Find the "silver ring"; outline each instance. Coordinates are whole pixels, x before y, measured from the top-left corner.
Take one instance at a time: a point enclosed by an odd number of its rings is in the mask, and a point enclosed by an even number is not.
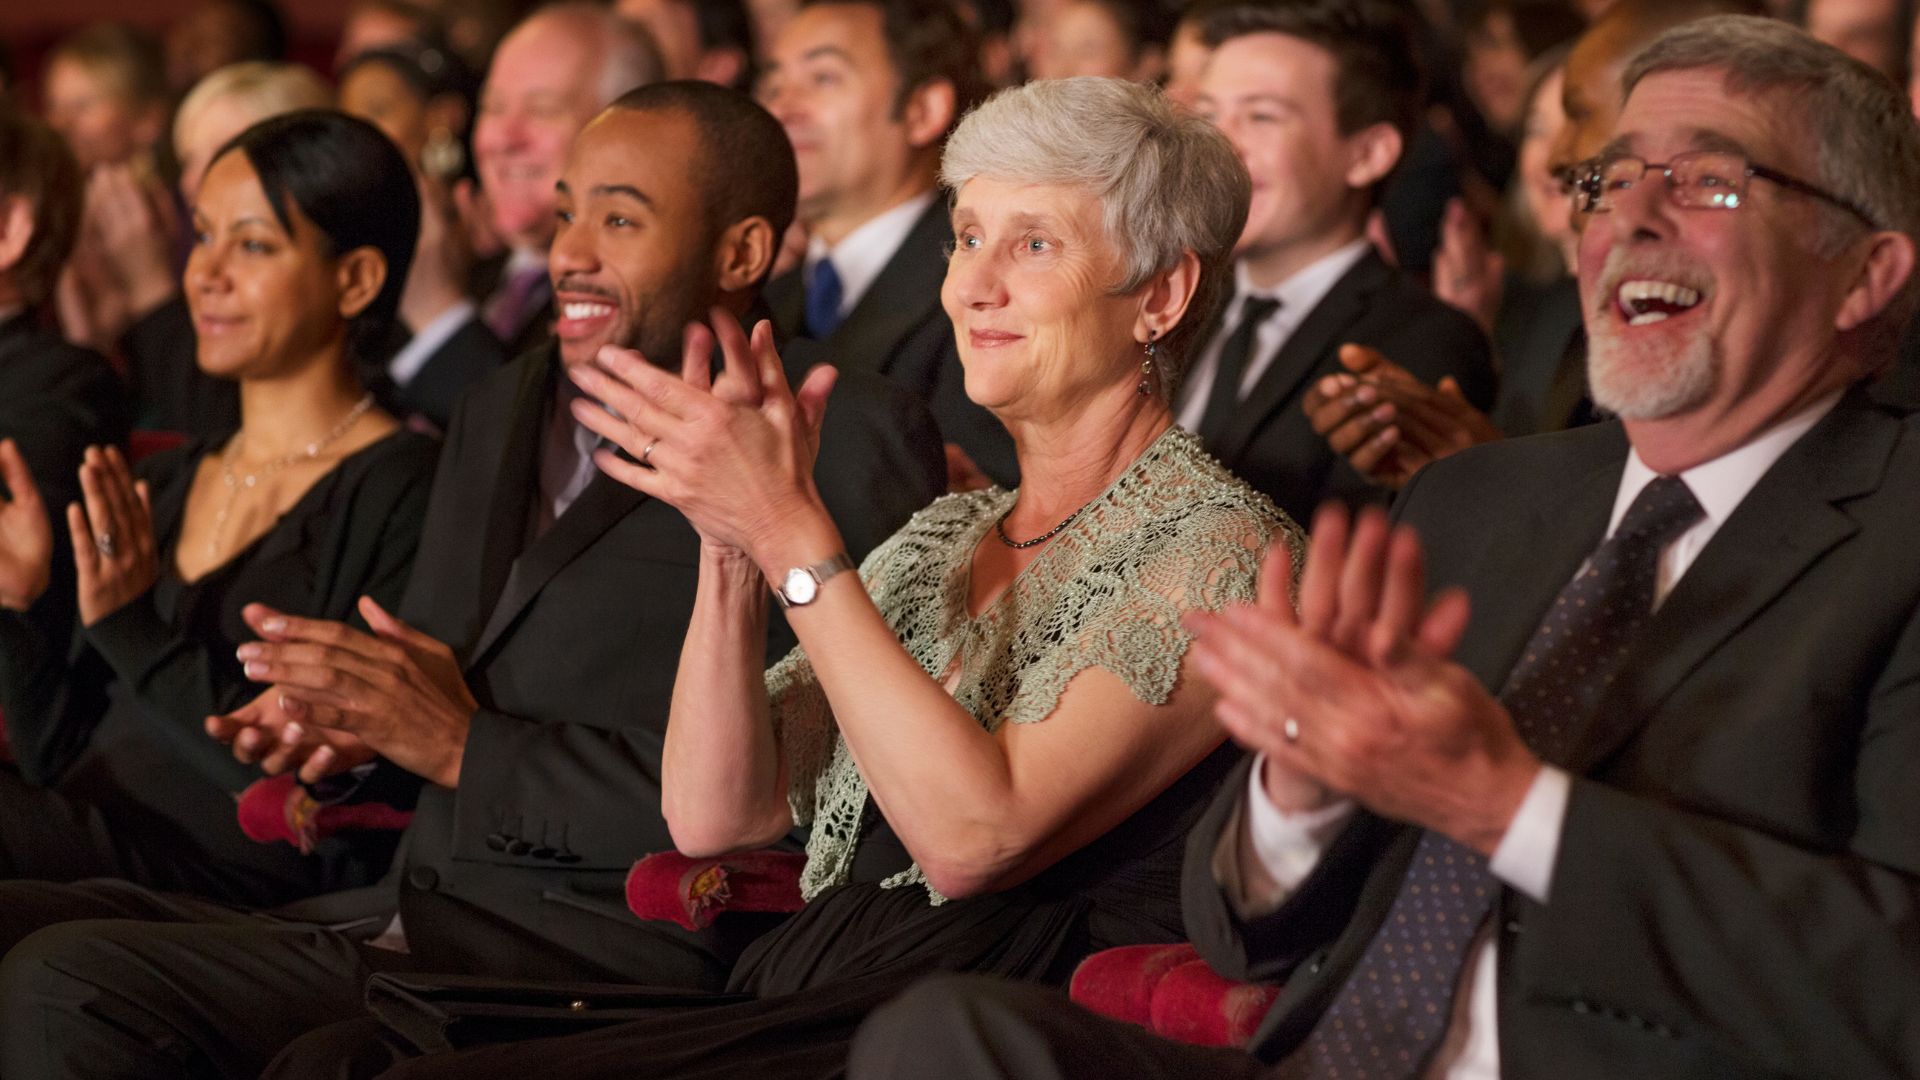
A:
[[[97,552],[103,557],[112,558],[115,554],[115,544],[113,535],[103,532],[95,535],[94,540]]]
[[[650,467],[649,463],[650,455],[658,445],[660,440],[656,437],[647,444],[639,458],[639,464]]]
[[[1283,719],[1282,734],[1286,741],[1291,744],[1298,743],[1301,736],[1301,726],[1298,720],[1292,716],[1288,716]]]

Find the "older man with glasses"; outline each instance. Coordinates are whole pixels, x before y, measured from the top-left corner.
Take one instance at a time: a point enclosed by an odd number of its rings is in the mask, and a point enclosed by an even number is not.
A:
[[[1920,802],[1911,795],[1920,739],[1920,432],[1866,394],[1915,303],[1912,275],[1920,226],[1920,136],[1896,88],[1866,67],[1778,22],[1729,16],[1673,30],[1632,62],[1614,142],[1584,170],[1577,197],[1590,216],[1579,253],[1594,398],[1619,421],[1464,451],[1419,473],[1387,518],[1326,512],[1317,524],[1297,595],[1197,621],[1200,669],[1220,690],[1222,724],[1255,753],[1229,783],[1188,847],[1187,926],[1203,956],[1226,975],[1286,983],[1247,1052],[1179,1047],[1018,988],[982,982],[926,984],[870,1023],[854,1061],[853,1077],[1538,1077],[1913,1076],[1920,1072]]]

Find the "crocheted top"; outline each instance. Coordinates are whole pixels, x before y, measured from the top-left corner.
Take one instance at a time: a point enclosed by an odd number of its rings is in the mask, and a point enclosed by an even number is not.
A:
[[[879,610],[906,649],[931,677],[945,682],[958,669],[951,695],[986,729],[1045,720],[1075,674],[1096,666],[1118,676],[1140,701],[1159,706],[1170,698],[1191,636],[1179,623],[1183,612],[1252,601],[1263,551],[1276,531],[1285,536],[1299,566],[1301,531],[1266,499],[1206,454],[1195,437],[1176,427],[1159,437],[976,617],[968,614],[972,554],[985,535],[1013,505],[1018,492],[999,489],[945,496],[926,507],[866,558],[859,574]],[[796,823],[812,826],[800,891],[807,900],[848,879],[868,794],[803,649],[795,649],[765,675],[775,727],[789,764],[791,805]],[[882,882],[883,888],[926,883],[917,865]],[[932,903],[944,900],[929,886]]]

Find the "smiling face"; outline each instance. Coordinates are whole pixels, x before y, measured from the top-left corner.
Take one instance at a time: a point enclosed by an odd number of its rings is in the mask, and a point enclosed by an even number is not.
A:
[[[1359,233],[1368,207],[1366,191],[1349,183],[1357,154],[1354,139],[1341,133],[1333,103],[1337,61],[1327,49],[1290,35],[1268,32],[1234,37],[1215,49],[1202,80],[1198,111],[1219,126],[1235,147],[1252,177],[1252,192],[1247,222],[1234,254],[1265,284],[1275,282]]]
[[[217,159],[206,172],[192,216],[195,239],[184,274],[184,291],[197,334],[199,367],[208,374],[228,378],[268,378],[296,370],[342,346],[351,314],[342,310],[343,289],[337,260],[329,251],[325,238],[289,198],[286,202],[291,229],[281,226],[244,152],[232,151]]]
[[[1004,419],[1045,420],[1066,417],[1093,399],[1135,393],[1142,355],[1134,331],[1143,305],[1140,293],[1113,295],[1110,289],[1125,277],[1120,256],[1105,234],[1100,200],[1079,186],[1015,184],[978,176],[960,187],[953,212],[955,247],[941,293],[943,306],[954,326],[968,397]]]
[[[1832,254],[1819,246],[1832,212],[1820,202],[1756,177],[1738,210],[1683,208],[1671,202],[1664,178],[1651,170],[1643,182],[1610,196],[1614,208],[1592,217],[1581,238],[1579,275],[1590,343],[1589,370],[1593,399],[1628,420],[1701,424],[1721,438],[1733,431],[1735,446],[1787,412],[1857,378],[1859,370],[1835,358],[1836,317],[1861,268],[1858,242]],[[1662,163],[1687,150],[1734,149],[1758,163],[1804,178],[1818,176],[1816,153],[1799,115],[1780,95],[1745,96],[1729,91],[1717,70],[1654,73],[1639,83],[1621,112],[1616,138],[1604,149]]]
[[[507,37],[497,50],[482,93],[472,137],[476,169],[493,211],[495,227],[512,246],[525,250],[543,250],[551,236],[555,187],[574,137],[601,108],[600,85],[604,50],[582,38],[577,22],[535,16]]]
[[[683,326],[703,315],[718,293],[714,238],[700,194],[700,169],[686,167],[704,154],[693,119],[681,112],[613,110],[591,123],[576,140],[558,190],[557,226],[549,256],[561,357],[569,365],[589,363],[604,344],[635,348],[654,363],[677,371]]]
[[[823,3],[804,8],[787,23],[773,49],[759,91],[760,100],[781,123],[793,145],[799,170],[798,216],[810,225],[831,218],[856,224],[886,209],[913,168],[916,154],[905,121],[894,114],[900,79],[887,48],[880,11],[861,4]]]
[[[1031,76],[1036,79],[1052,79],[1085,76],[1137,78],[1140,57],[1136,54],[1125,30],[1107,8],[1089,0],[1078,0],[1063,7],[1051,16],[1044,29],[1045,45],[1030,58]]]
[[[48,123],[65,138],[84,171],[98,165],[124,162],[151,144],[159,128],[151,114],[155,109],[141,107],[127,100],[111,81],[82,62],[66,57],[56,57],[48,67],[44,85],[45,114]]]

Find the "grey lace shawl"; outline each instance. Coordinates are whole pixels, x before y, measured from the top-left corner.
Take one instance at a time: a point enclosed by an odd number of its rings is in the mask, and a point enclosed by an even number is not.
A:
[[[865,559],[859,574],[879,610],[906,649],[930,676],[941,680],[959,666],[952,697],[987,729],[1046,719],[1075,674],[1097,666],[1119,677],[1141,702],[1164,705],[1173,690],[1190,637],[1179,622],[1184,611],[1252,601],[1262,553],[1274,532],[1284,533],[1299,562],[1301,534],[1272,504],[1206,454],[1192,435],[1172,427],[1076,518],[978,618],[967,614],[971,554],[1013,502],[1017,493],[996,488],[941,498],[921,511]],[[789,764],[791,808],[796,823],[812,826],[800,891],[807,900],[848,880],[868,794],[804,650],[796,649],[767,671],[766,682],[776,732]],[[926,883],[917,865],[881,883],[885,887]]]

